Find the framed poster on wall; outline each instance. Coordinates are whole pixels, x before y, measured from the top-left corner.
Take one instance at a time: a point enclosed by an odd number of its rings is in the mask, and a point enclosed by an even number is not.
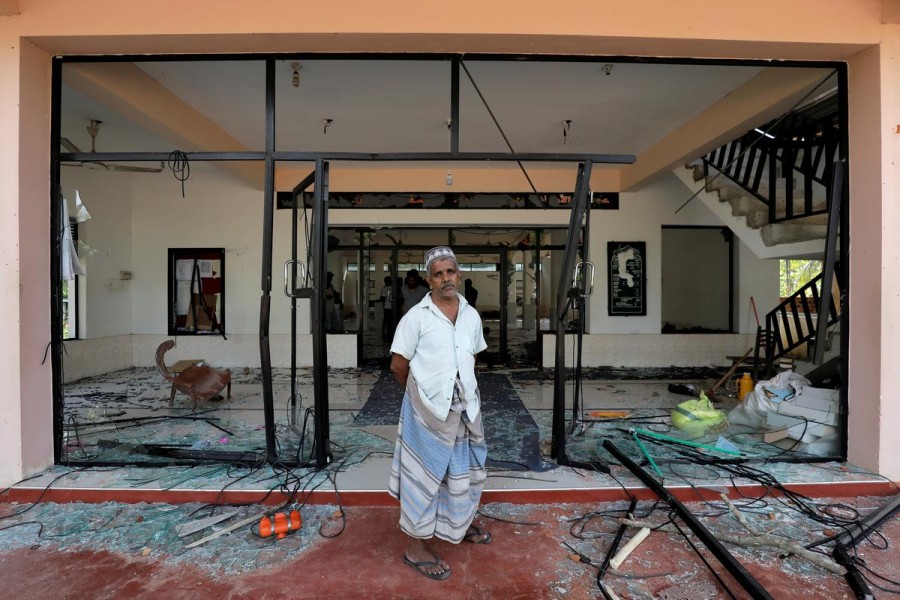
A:
[[[611,241],[607,243],[608,249],[608,316],[646,316],[646,243],[642,241],[638,242],[621,242]]]

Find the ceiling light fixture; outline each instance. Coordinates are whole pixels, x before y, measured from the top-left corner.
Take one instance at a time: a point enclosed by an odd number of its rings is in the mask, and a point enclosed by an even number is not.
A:
[[[324,118],[323,123],[323,134],[327,134],[327,130],[332,124],[333,123],[333,119],[329,118]]]
[[[606,63],[601,67],[606,76],[610,76],[614,68],[614,65],[610,63]]]
[[[299,72],[302,68],[299,62],[292,62],[291,66],[293,70],[291,82],[293,87],[299,87],[300,80],[300,76]]]
[[[566,146],[568,133],[572,123],[572,119],[565,119],[563,122],[563,142]]]

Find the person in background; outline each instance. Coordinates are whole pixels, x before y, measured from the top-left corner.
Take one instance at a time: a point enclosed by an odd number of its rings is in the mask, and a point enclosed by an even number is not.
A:
[[[391,276],[384,277],[384,285],[380,293],[380,300],[383,306],[382,335],[382,339],[389,339],[393,334],[395,324],[394,319],[393,302],[394,298],[393,285],[393,280]]]
[[[410,309],[421,301],[425,297],[429,290],[426,286],[422,285],[419,273],[417,269],[410,269],[406,275],[406,284],[402,288],[402,301],[401,314],[405,315]]]
[[[450,566],[426,544],[435,537],[455,544],[464,541],[477,544],[491,543],[492,534],[472,524],[486,477],[485,465],[487,452],[480,408],[480,395],[475,374],[475,356],[486,348],[480,316],[458,291],[460,277],[456,256],[448,246],[438,246],[425,254],[425,272],[432,291],[409,310],[399,323],[391,347],[391,372],[405,389],[389,482],[389,493],[400,501],[400,528],[409,538],[402,561],[428,578],[440,580],[450,576]]]
[[[341,296],[335,289],[333,283],[334,274],[329,271],[326,276],[325,301],[325,306],[324,315],[326,332],[334,333],[343,331],[341,310],[342,312],[342,300]]]
[[[474,287],[471,279],[467,278],[465,281],[464,296],[466,300],[472,307],[477,309],[478,290]]]

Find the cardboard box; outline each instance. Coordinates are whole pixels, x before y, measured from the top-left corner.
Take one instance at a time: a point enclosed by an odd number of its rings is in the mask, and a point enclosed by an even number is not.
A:
[[[833,426],[838,424],[838,413],[836,410],[830,411],[825,411],[798,405],[791,401],[782,401],[777,407],[777,412],[783,415],[802,417],[814,423],[820,423]]]
[[[768,442],[787,437],[809,443],[817,440],[821,437],[837,434],[838,430],[835,426],[809,421],[805,421],[801,418],[794,417],[772,412],[768,412],[767,417],[767,425],[775,430],[764,435],[764,440]],[[778,437],[774,434],[784,432],[784,436]],[[773,434],[767,439],[767,434]]]
[[[799,393],[789,400],[793,405],[829,412],[840,413],[839,398],[840,390],[834,390],[809,386],[804,386]]]

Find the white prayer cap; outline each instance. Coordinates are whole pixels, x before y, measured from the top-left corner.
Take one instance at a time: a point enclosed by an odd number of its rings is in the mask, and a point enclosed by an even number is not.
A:
[[[436,260],[441,260],[450,259],[457,263],[457,259],[452,249],[446,246],[437,246],[427,251],[424,256],[425,264],[425,270],[427,275],[430,276],[430,265]]]

